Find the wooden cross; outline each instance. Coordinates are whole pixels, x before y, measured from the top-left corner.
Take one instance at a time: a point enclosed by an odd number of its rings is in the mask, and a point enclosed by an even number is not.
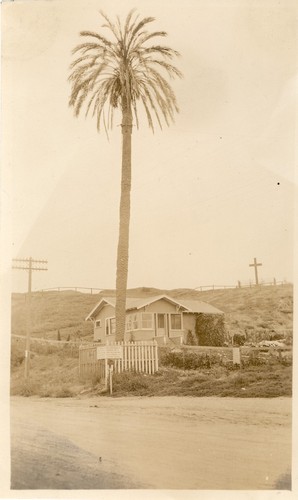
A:
[[[260,284],[258,282],[258,273],[257,268],[258,266],[262,266],[262,263],[257,263],[257,259],[255,258],[254,257],[254,262],[253,264],[249,264],[250,267],[254,267],[255,269],[255,275],[256,285]]]

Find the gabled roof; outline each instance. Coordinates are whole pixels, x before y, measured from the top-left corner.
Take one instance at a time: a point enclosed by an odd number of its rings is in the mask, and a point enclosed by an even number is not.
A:
[[[189,313],[221,314],[223,314],[223,312],[211,305],[207,303],[201,301],[193,300],[184,300],[184,298],[182,303],[173,298],[166,295],[159,295],[157,296],[132,298],[128,297],[126,300],[126,311],[137,310],[149,305],[160,300],[165,300],[171,303],[179,308],[182,312]],[[111,297],[103,297],[98,304],[94,307],[85,320],[90,320],[95,319],[98,315],[100,311],[105,305],[109,305],[115,308],[116,300],[115,296]]]

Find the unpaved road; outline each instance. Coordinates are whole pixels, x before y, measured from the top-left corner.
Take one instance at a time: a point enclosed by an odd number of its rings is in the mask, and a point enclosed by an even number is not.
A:
[[[115,489],[119,488],[162,489],[274,489],[290,489],[289,475],[291,467],[291,398],[259,399],[164,397],[141,398],[133,397],[112,399],[107,397],[84,399],[45,399],[12,397],[11,410],[12,489]]]

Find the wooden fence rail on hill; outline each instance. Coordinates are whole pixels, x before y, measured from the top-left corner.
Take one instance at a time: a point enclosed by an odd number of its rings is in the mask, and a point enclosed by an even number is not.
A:
[[[89,379],[93,377],[106,378],[108,363],[112,361],[115,373],[120,373],[124,371],[131,371],[149,374],[154,374],[158,369],[158,347],[156,341],[145,341],[141,342],[124,342],[112,343],[105,346],[96,345],[90,346],[81,346],[79,349],[79,374],[81,379]],[[109,357],[109,348],[120,347],[121,356],[115,358]],[[102,354],[105,349],[107,354]],[[104,357],[104,359],[97,359],[100,357]]]
[[[268,282],[262,281],[257,285],[253,282],[238,281],[237,284],[231,285],[201,285],[194,288],[190,288],[189,290],[200,291],[232,289],[239,288],[247,288],[267,286],[277,286],[289,284],[286,280],[280,281],[274,279]],[[79,287],[81,286],[67,287],[62,286],[58,287],[46,288],[35,290],[36,294],[37,292],[66,291],[79,291],[83,293],[99,293],[104,290],[104,288],[92,287]]]

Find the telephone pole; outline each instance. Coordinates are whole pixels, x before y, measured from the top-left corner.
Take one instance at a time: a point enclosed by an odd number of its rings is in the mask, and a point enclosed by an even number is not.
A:
[[[23,270],[28,271],[28,286],[26,310],[26,336],[25,359],[25,379],[27,380],[29,376],[30,347],[31,327],[31,302],[32,280],[32,271],[47,271],[47,267],[40,267],[40,265],[46,264],[49,262],[45,260],[36,260],[31,257],[24,259],[13,259],[13,269],[19,269]]]

